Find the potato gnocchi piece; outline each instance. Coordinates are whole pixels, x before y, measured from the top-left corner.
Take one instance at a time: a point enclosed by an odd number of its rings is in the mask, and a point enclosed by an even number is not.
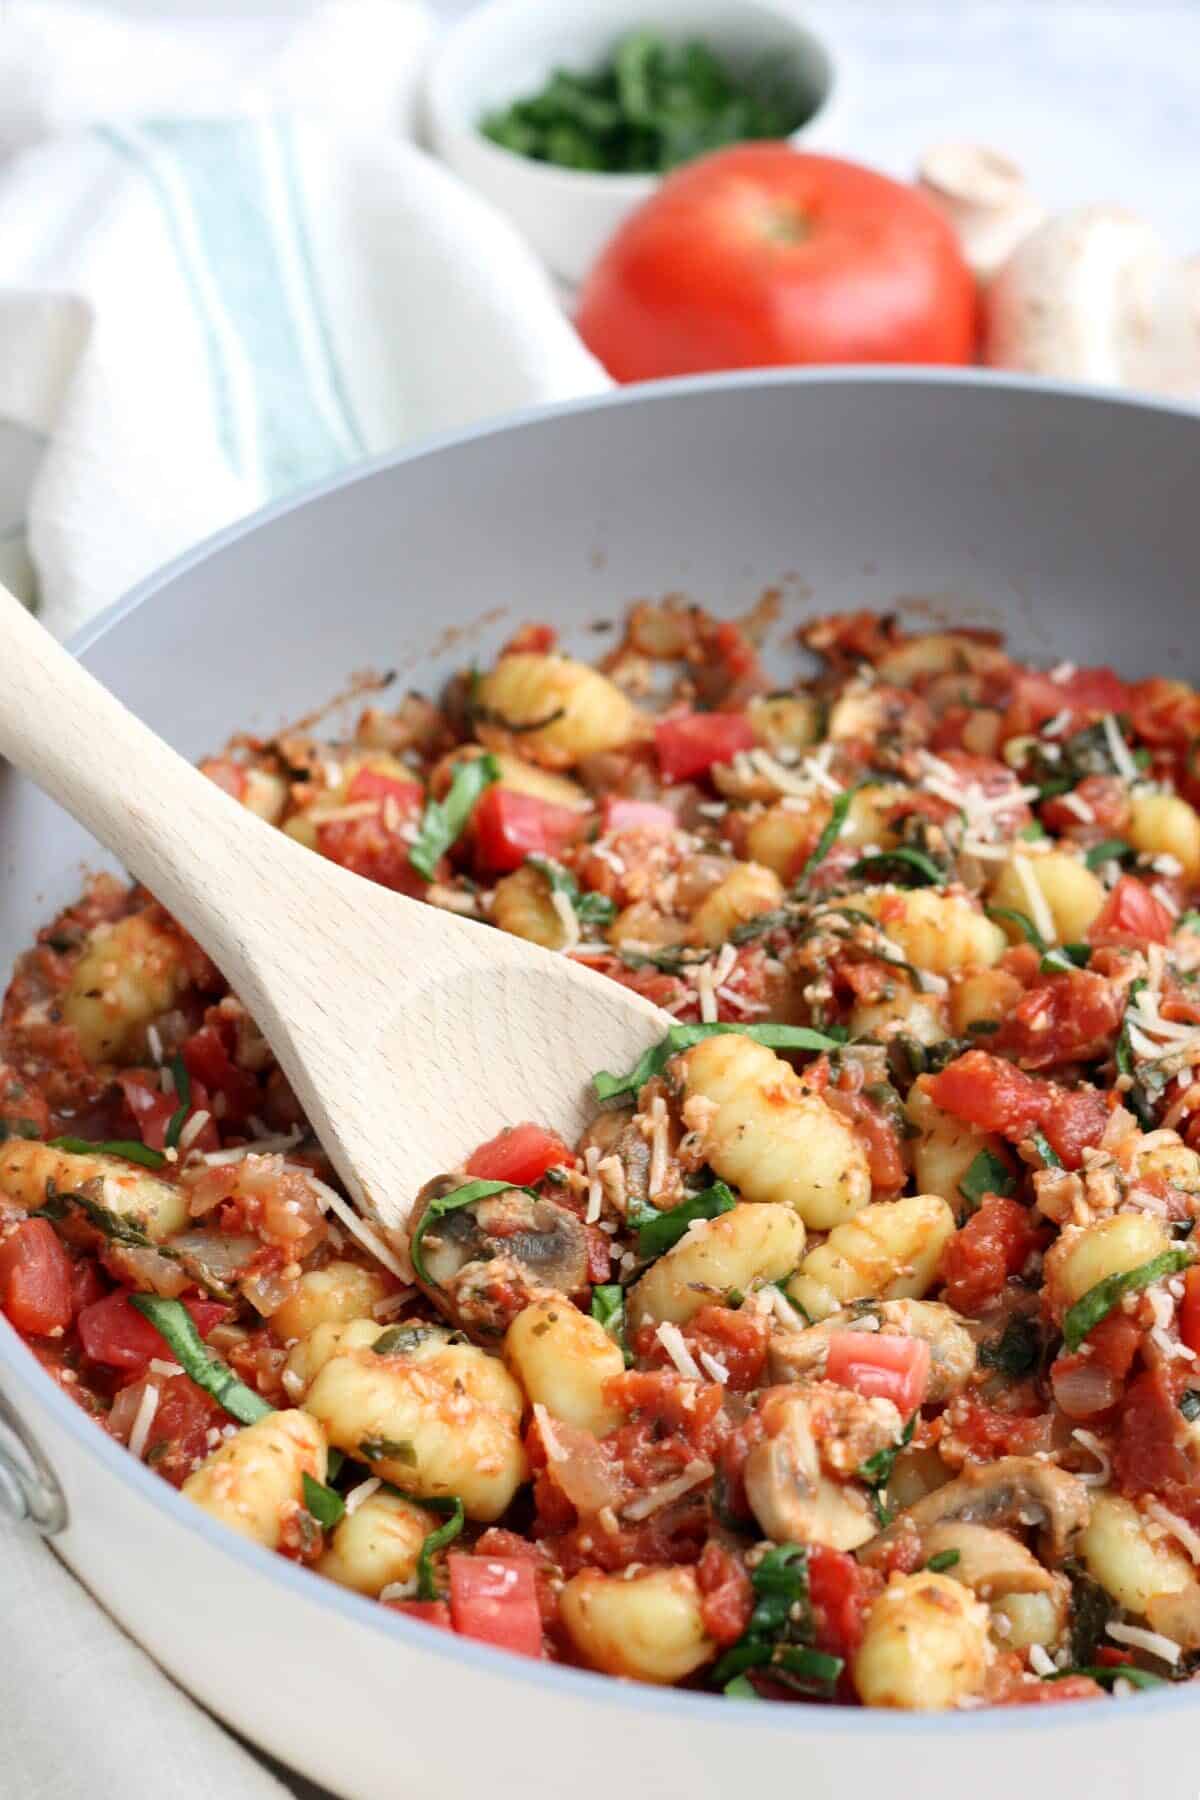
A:
[[[1052,1303],[1062,1314],[1101,1282],[1146,1264],[1173,1247],[1165,1224],[1154,1216],[1142,1213],[1117,1214],[1082,1228],[1067,1228],[1046,1253],[1044,1264],[1044,1283]]]
[[[903,639],[881,657],[875,665],[877,679],[898,686],[905,686],[920,678],[953,673],[973,672],[1004,665],[1006,660],[1003,651],[968,634],[949,631],[921,633]]]
[[[569,926],[554,903],[550,882],[542,870],[527,864],[498,881],[494,892],[492,906],[492,921],[503,930],[551,950],[562,950],[568,942]]]
[[[1200,816],[1191,804],[1178,795],[1137,789],[1131,795],[1129,823],[1126,834],[1135,849],[1148,856],[1169,855],[1178,861],[1185,876],[1191,881],[1200,877]]]
[[[897,945],[904,959],[923,971],[940,976],[952,976],[973,965],[987,967],[998,961],[1008,945],[1003,931],[965,895],[939,892],[928,888],[901,891],[877,888],[845,897],[845,905],[867,913],[876,920],[885,936]]]
[[[185,1481],[181,1492],[196,1505],[241,1535],[273,1550],[278,1548],[287,1520],[303,1508],[303,1476],[324,1483],[326,1468],[326,1440],[319,1422],[301,1410],[271,1412],[221,1444]]]
[[[987,1607],[950,1576],[925,1571],[915,1574],[894,1576],[869,1613],[863,1640],[852,1662],[853,1677],[861,1700],[869,1706],[918,1711],[946,1710],[962,1699],[981,1693],[993,1655]]]
[[[921,1534],[923,1561],[949,1556],[956,1558],[948,1573],[990,1607],[994,1635],[1003,1649],[1023,1650],[1036,1643],[1044,1647],[1057,1645],[1067,1626],[1071,1589],[1065,1576],[1048,1571],[1024,1544],[1008,1532],[961,1521],[946,1521]]]
[[[91,1065],[134,1061],[143,1050],[145,1027],[175,1004],[190,983],[186,946],[178,932],[163,925],[152,908],[94,930],[72,972],[62,1003],[63,1020],[75,1029],[83,1056]]]
[[[747,1292],[756,1286],[781,1279],[794,1268],[804,1248],[805,1227],[798,1213],[785,1205],[744,1203],[710,1221],[693,1224],[681,1240],[656,1261],[629,1292],[626,1308],[633,1327],[649,1321],[683,1324],[705,1305],[722,1299],[732,1290]]]
[[[748,702],[746,712],[758,741],[770,750],[781,748],[803,750],[817,743],[820,735],[821,708],[817,700],[810,695],[782,693],[757,697]]]
[[[1041,896],[1053,925],[1053,939],[1061,944],[1081,941],[1103,907],[1106,893],[1097,875],[1080,859],[1064,851],[1051,851],[1036,856],[1018,855],[1002,866],[991,887],[991,904],[1023,912],[1039,930],[1045,928],[1031,912],[1031,903],[1021,871],[1025,871]],[[1004,929],[1010,943],[1024,942],[1024,935],[1017,925],[1004,921]]]
[[[942,1197],[957,1217],[965,1207],[959,1185],[981,1152],[988,1151],[1002,1161],[1002,1140],[995,1135],[986,1133],[938,1108],[924,1087],[923,1076],[912,1085],[906,1104],[906,1116],[918,1134],[911,1145],[915,1181],[924,1192]]]
[[[383,1275],[360,1264],[337,1260],[302,1274],[293,1291],[272,1316],[272,1330],[280,1340],[301,1339],[323,1324],[339,1324],[370,1317],[375,1304],[383,1300],[389,1290],[389,1283]]]
[[[564,1297],[546,1297],[526,1307],[510,1325],[504,1341],[504,1360],[532,1403],[542,1405],[554,1417],[602,1438],[624,1421],[624,1413],[605,1398],[606,1383],[624,1372],[623,1353],[597,1321],[583,1314]]]
[[[739,926],[762,914],[777,909],[784,899],[784,889],[777,875],[770,869],[753,862],[734,863],[727,875],[709,891],[692,916],[687,940],[694,945],[717,947],[726,941]]]
[[[345,1515],[333,1531],[326,1550],[316,1564],[317,1572],[345,1587],[376,1598],[385,1587],[410,1581],[416,1573],[417,1561],[426,1537],[442,1523],[437,1515],[423,1509],[401,1495],[382,1488]]]
[[[573,1646],[587,1666],[606,1673],[657,1685],[668,1685],[679,1681],[716,1657],[717,1646],[703,1628],[700,1594],[694,1570],[689,1567],[656,1568],[636,1575],[607,1575],[588,1568],[567,1581],[560,1596],[560,1616]]]
[[[487,747],[520,752],[525,759],[552,769],[569,766],[588,756],[621,747],[636,734],[639,720],[630,700],[611,680],[590,666],[559,655],[519,652],[502,656],[494,668],[480,679],[477,694],[477,735]]]
[[[898,974],[893,980],[891,992],[882,999],[871,1002],[858,1002],[853,1006],[848,1022],[851,1038],[885,1041],[899,1034],[914,1038],[919,1044],[930,1045],[943,1042],[948,1034],[946,1003],[942,996],[919,994],[903,976]]]
[[[455,766],[491,753],[499,771],[496,785],[506,791],[523,794],[556,806],[587,813],[593,804],[585,789],[569,777],[553,772],[508,751],[487,751],[483,745],[463,744],[446,753],[435,767],[430,777],[430,790],[440,799],[449,790]]]
[[[1184,1602],[1194,1611],[1198,1583],[1195,1568],[1169,1536],[1151,1536],[1139,1511],[1129,1500],[1106,1491],[1094,1495],[1090,1517],[1080,1540],[1080,1553],[1089,1574],[1126,1611],[1152,1621],[1152,1629],[1166,1630],[1165,1620],[1169,1614],[1177,1627]],[[1200,1642],[1194,1628],[1190,1648]]]
[[[420,1499],[459,1495],[469,1518],[491,1523],[503,1513],[529,1472],[519,1428],[525,1400],[516,1382],[498,1359],[469,1344],[446,1343],[441,1333],[418,1342],[408,1353],[378,1355],[374,1349],[340,1350],[319,1370],[304,1400],[305,1409],[322,1424],[331,1442],[349,1455],[368,1462],[374,1472]]]
[[[950,1028],[955,1037],[966,1037],[973,1027],[985,1023],[1000,1023],[1021,999],[1025,990],[1016,977],[999,968],[970,970],[952,982],[948,999]]]
[[[789,1065],[767,1048],[734,1032],[705,1040],[677,1060],[687,1094],[711,1101],[716,1110],[702,1132],[705,1157],[717,1174],[740,1189],[744,1200],[792,1206],[808,1227],[826,1231],[863,1208],[870,1201],[871,1181],[865,1148],[851,1129],[820,1097],[808,1091]]]
[[[313,800],[293,814],[282,827],[286,833],[307,848],[317,850],[320,820],[324,814],[337,811],[347,803],[348,794],[355,777],[364,770],[407,784],[418,783],[419,777],[410,766],[396,757],[383,752],[372,752],[367,754],[355,753],[344,756],[332,766],[338,778],[328,785],[313,787]]]
[[[291,1348],[284,1366],[285,1383],[300,1393],[308,1387],[328,1361],[343,1351],[369,1348],[388,1328],[372,1318],[359,1318],[344,1322],[329,1321],[317,1325]],[[448,1333],[441,1333],[443,1340],[448,1340]],[[440,1331],[439,1327],[429,1327],[433,1331]]]
[[[62,1151],[32,1140],[12,1139],[0,1145],[0,1194],[30,1212],[45,1205],[51,1186],[60,1194],[81,1193],[107,1212],[142,1229],[155,1244],[183,1230],[189,1222],[187,1199],[182,1189],[118,1157]]]
[[[812,1321],[821,1320],[852,1301],[868,1298],[882,1299],[919,1298],[933,1284],[944,1245],[955,1232],[955,1217],[946,1202],[935,1194],[920,1194],[889,1201],[875,1202],[832,1230],[825,1242],[810,1250],[786,1290]]]

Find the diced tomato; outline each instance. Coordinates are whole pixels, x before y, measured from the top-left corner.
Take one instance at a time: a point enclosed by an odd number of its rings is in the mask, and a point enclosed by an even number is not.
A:
[[[882,1585],[881,1577],[873,1570],[860,1565],[853,1556],[818,1544],[809,1546],[808,1557],[809,1592],[814,1612],[818,1647],[849,1661],[860,1646],[864,1633],[867,1614]]]
[[[172,1360],[161,1333],[132,1306],[127,1293],[121,1289],[81,1310],[77,1321],[80,1339],[85,1355],[92,1361],[141,1376],[152,1359]],[[230,1307],[221,1303],[205,1299],[188,1299],[184,1303],[203,1338],[230,1314]]]
[[[1001,1292],[1007,1280],[1021,1271],[1033,1250],[1042,1242],[1042,1233],[1030,1212],[1011,1197],[987,1194],[978,1209],[947,1242],[939,1265],[947,1303],[970,1316],[982,1310],[986,1303]]]
[[[421,784],[364,767],[354,774],[346,793],[347,803],[379,802],[378,811],[368,816],[317,823],[317,847],[320,853],[345,868],[391,890],[416,898],[424,892],[425,881],[409,859],[410,844],[400,831],[419,817],[425,799]]]
[[[346,797],[347,804],[357,804],[370,800],[394,800],[406,820],[410,821],[420,816],[424,802],[424,790],[419,782],[402,779],[364,766],[355,773],[347,790]]]
[[[47,1219],[25,1219],[0,1245],[0,1305],[18,1331],[40,1336],[64,1329],[71,1324],[73,1272],[70,1256]]]
[[[605,836],[618,831],[641,831],[664,835],[674,831],[678,823],[676,816],[669,808],[654,802],[627,799],[608,794],[603,801],[601,817],[601,833]]]
[[[1094,842],[1123,833],[1129,821],[1130,805],[1126,783],[1116,775],[1088,775],[1066,796],[1053,796],[1043,804],[1040,816],[1048,831],[1055,835],[1068,835],[1083,842]],[[1066,803],[1071,798],[1082,804],[1090,818],[1084,819]]]
[[[896,1192],[902,1187],[906,1178],[906,1170],[896,1129],[882,1107],[862,1092],[850,1093],[834,1089],[826,1095],[829,1105],[847,1119],[866,1148],[872,1185],[877,1192]]]
[[[212,1435],[230,1425],[229,1417],[215,1400],[183,1373],[163,1380],[157,1374],[152,1378],[161,1391],[151,1424],[143,1458],[161,1477],[179,1487],[209,1453],[217,1439]],[[160,1339],[159,1354],[170,1361],[170,1353]]]
[[[906,1420],[920,1405],[928,1388],[931,1363],[929,1343],[922,1339],[890,1334],[838,1330],[829,1334],[826,1373],[830,1381],[853,1389],[868,1398],[879,1397],[892,1400]]]
[[[1187,683],[1159,676],[1136,683],[1130,690],[1127,705],[1135,732],[1149,745],[1183,747],[1200,736],[1200,693]]]
[[[510,1181],[517,1185],[533,1185],[553,1166],[573,1166],[576,1159],[560,1137],[535,1123],[527,1122],[506,1129],[476,1149],[466,1163],[466,1173],[477,1179]]]
[[[705,772],[715,764],[730,762],[738,752],[752,748],[756,740],[750,720],[742,714],[714,713],[684,714],[662,720],[655,726],[655,745],[661,770],[665,778],[674,781],[686,780]]]
[[[98,1263],[87,1255],[72,1264],[72,1315],[77,1316],[82,1310],[103,1298],[108,1291],[108,1284]]]
[[[149,1071],[123,1071],[116,1076],[143,1143],[160,1151],[164,1149],[167,1130],[179,1106],[178,1096],[164,1094],[156,1078]],[[189,1147],[208,1153],[220,1149],[219,1133],[212,1113],[210,1097],[202,1082],[192,1080],[189,1109],[183,1121],[183,1127],[198,1113],[207,1112],[209,1116],[199,1133],[189,1138]]]
[[[1137,946],[1146,942],[1166,944],[1176,921],[1171,913],[1143,882],[1130,875],[1122,875],[1109,895],[1102,909],[1087,933],[1088,942],[1095,946]]]
[[[474,808],[475,854],[480,867],[491,872],[503,873],[515,870],[530,856],[556,856],[580,835],[585,816],[578,811],[546,802],[531,795],[514,792],[493,783],[484,793]]]
[[[701,1595],[701,1618],[705,1631],[718,1645],[725,1647],[737,1641],[746,1630],[754,1605],[753,1589],[743,1564],[731,1551],[713,1539],[705,1545],[696,1569],[697,1584]]]
[[[1184,1284],[1184,1297],[1179,1309],[1179,1331],[1183,1343],[1200,1357],[1200,1266],[1187,1271]]]
[[[249,1114],[257,1110],[260,1099],[260,1089],[253,1075],[239,1067],[234,1061],[220,1023],[208,1022],[186,1040],[181,1047],[182,1058],[192,1080],[203,1085],[210,1096],[223,1095],[222,1119],[232,1125],[243,1124]]]
[[[1196,1475],[1185,1446],[1186,1426],[1178,1407],[1178,1389],[1165,1368],[1145,1369],[1127,1388],[1119,1411],[1117,1436],[1112,1455],[1114,1474],[1121,1491],[1128,1495],[1168,1491],[1175,1487],[1191,1487]],[[1179,1380],[1180,1386],[1188,1384],[1186,1372]]]
[[[453,1629],[449,1605],[443,1601],[385,1600],[383,1606],[424,1622],[437,1628],[449,1631]]]
[[[1038,671],[1024,670],[1017,675],[1004,727],[1005,735],[1030,731],[1064,711],[1077,715],[1096,715],[1121,712],[1129,707],[1130,689],[1110,667],[1077,670],[1062,682]]]
[[[1001,1410],[987,1405],[967,1394],[954,1401],[947,1417],[952,1423],[954,1444],[963,1446],[976,1461],[990,1462],[1007,1455],[1033,1455],[1051,1449],[1052,1416],[1048,1413],[1033,1414]]]
[[[500,656],[523,653],[546,654],[554,650],[558,640],[558,630],[548,623],[528,622],[520,627],[501,649]]]
[[[1069,1090],[1025,1073],[1004,1059],[975,1048],[948,1065],[940,1074],[922,1078],[927,1093],[938,1107],[987,1131],[994,1131],[1016,1142],[1039,1127],[1067,1168],[1078,1168],[1084,1148],[1094,1146],[1103,1134],[1110,1113],[1106,1098],[1096,1090],[1085,1088]]]
[[[1015,1057],[1025,1068],[1039,1069],[1070,1060],[1090,1060],[1107,1052],[1121,1025],[1122,1001],[1112,984],[1098,974],[1083,970],[1055,975],[1035,983],[1005,1015],[992,1042],[997,1052]]]
[[[542,1630],[533,1563],[524,1559],[474,1556],[460,1553],[449,1556],[451,1618],[456,1632],[536,1659],[542,1655]]]
[[[1057,1680],[1025,1680],[1013,1683],[993,1699],[993,1704],[1000,1706],[1050,1705],[1104,1697],[1104,1688],[1091,1677],[1082,1675],[1071,1675]]]

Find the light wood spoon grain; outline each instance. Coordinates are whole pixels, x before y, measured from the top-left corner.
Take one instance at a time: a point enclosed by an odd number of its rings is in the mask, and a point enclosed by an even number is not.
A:
[[[589,1078],[600,1067],[624,1072],[674,1021],[647,1001],[580,965],[494,929],[387,891],[317,855],[250,813],[161,741],[62,649],[7,590],[0,588],[0,750],[124,862],[209,954],[268,1040],[329,1157],[358,1204],[388,1227],[402,1226],[417,1189],[434,1174],[460,1167],[472,1148],[507,1124],[535,1118],[573,1142],[590,1117]]]

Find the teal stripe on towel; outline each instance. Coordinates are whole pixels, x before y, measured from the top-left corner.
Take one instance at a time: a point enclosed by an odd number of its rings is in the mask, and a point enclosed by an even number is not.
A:
[[[139,144],[117,128],[101,125],[94,128],[95,136],[117,154],[139,169],[155,193],[183,278],[197,316],[205,346],[217,437],[225,457],[237,475],[247,474],[240,433],[237,428],[231,378],[219,334],[177,212],[175,200],[152,159],[145,155]]]
[[[270,497],[338,470],[361,446],[338,401],[330,405],[329,368],[314,367],[311,345],[319,342],[322,356],[332,361],[327,330],[316,325],[316,297],[310,281],[312,259],[299,257],[294,219],[278,211],[281,186],[271,181],[263,159],[262,126],[252,121],[213,122],[172,120],[148,123],[141,129],[172,167],[188,199],[208,272],[231,328],[244,349],[257,404],[263,487]],[[303,281],[294,278],[297,267],[305,271]]]

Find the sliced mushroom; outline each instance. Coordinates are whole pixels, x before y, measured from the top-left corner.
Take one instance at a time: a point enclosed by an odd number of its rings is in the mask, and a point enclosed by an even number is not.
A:
[[[966,1386],[976,1367],[976,1348],[972,1338],[951,1308],[939,1303],[904,1299],[845,1308],[813,1327],[799,1332],[777,1331],[768,1345],[771,1380],[783,1383],[823,1376],[831,1332],[867,1328],[876,1320],[880,1333],[920,1338],[931,1346],[931,1374],[927,1400],[933,1404],[945,1404]]]
[[[1062,1562],[1075,1536],[1086,1525],[1091,1505],[1088,1490],[1077,1477],[1033,1457],[1012,1456],[986,1465],[969,1465],[958,1477],[912,1506],[870,1544],[862,1559],[870,1563],[884,1561],[898,1538],[917,1536],[923,1540],[937,1525],[951,1520],[1014,1531],[1037,1528],[1042,1535],[1042,1550],[1048,1561]]]
[[[985,280],[994,274],[1016,247],[1043,219],[1046,211],[1032,193],[1020,168],[1004,155],[986,146],[960,141],[941,142],[924,153],[918,167],[918,184],[956,230],[964,256],[976,275]]]
[[[437,1216],[420,1237],[421,1256],[429,1279],[420,1283],[427,1296],[450,1321],[479,1340],[501,1338],[519,1311],[546,1293],[577,1294],[586,1287],[588,1276],[588,1240],[586,1226],[574,1213],[550,1200],[514,1188]],[[430,1204],[464,1185],[462,1175],[446,1175],[429,1182],[418,1197],[409,1226],[414,1237]]]
[[[843,1551],[857,1548],[871,1538],[876,1520],[871,1493],[863,1483],[853,1479],[854,1472],[874,1455],[897,1444],[903,1425],[898,1411],[889,1400],[864,1398],[848,1389],[824,1382],[769,1390],[759,1407],[766,1438],[752,1448],[745,1462],[744,1479],[749,1502],[762,1531],[775,1542],[819,1543]]]
[[[602,1158],[616,1155],[621,1165],[624,1177],[624,1188],[627,1199],[648,1202],[651,1153],[650,1141],[628,1112],[600,1113],[579,1144],[581,1153],[594,1146]]]

